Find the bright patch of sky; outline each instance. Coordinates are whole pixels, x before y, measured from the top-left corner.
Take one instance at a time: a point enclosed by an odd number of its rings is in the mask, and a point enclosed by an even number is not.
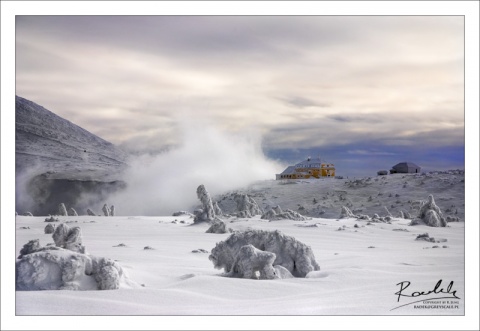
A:
[[[16,16],[16,94],[35,102],[97,135],[130,151],[154,152],[182,144],[178,131],[184,119],[208,119],[217,129],[236,134],[255,131],[261,136],[264,153],[284,162],[299,162],[307,156],[320,154],[332,162],[341,164],[352,158],[369,158],[378,170],[405,161],[436,165],[433,156],[440,150],[453,151],[452,160],[446,167],[464,167],[464,16]],[[443,154],[442,162],[451,157]]]

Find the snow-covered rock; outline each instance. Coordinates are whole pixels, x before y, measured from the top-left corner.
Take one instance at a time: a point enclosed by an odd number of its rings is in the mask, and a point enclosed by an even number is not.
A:
[[[253,245],[249,244],[241,247],[235,257],[233,265],[228,276],[255,279],[275,279],[275,271],[273,264],[276,258],[276,254],[266,251],[262,251],[256,248]]]
[[[96,215],[89,207],[87,210],[87,214],[90,216],[96,216]]]
[[[51,216],[47,218],[46,217],[45,222],[59,222],[59,219],[52,216]]]
[[[102,209],[102,210],[104,214],[104,216],[110,216],[110,208],[106,205],[108,204],[104,204],[103,208]]]
[[[34,252],[21,255],[20,260],[16,262],[16,290],[24,291],[47,290],[108,290],[117,289],[124,285],[129,287],[135,284],[128,279],[120,265],[111,259],[96,257],[69,250],[56,247],[43,247]]]
[[[217,219],[213,221],[211,225],[206,231],[206,233],[213,233],[220,234],[227,233],[227,229],[226,224],[225,222],[219,219]]]
[[[60,203],[58,206],[58,215],[61,216],[68,216],[67,210],[64,203]]]
[[[302,221],[307,219],[306,217],[292,210],[288,209],[284,211],[282,210],[280,206],[276,206],[264,213],[261,217],[261,219],[265,219],[270,221],[283,220],[287,220]]]
[[[52,236],[56,246],[77,252],[85,253],[85,248],[82,244],[82,238],[81,229],[78,227],[69,228],[65,223],[61,223],[55,230]]]
[[[47,224],[44,230],[44,233],[47,234],[53,234],[55,230],[55,225],[51,224]]]
[[[78,214],[74,208],[72,206],[69,210],[69,216],[78,216]]]
[[[213,202],[213,206],[214,210],[216,216],[220,216],[224,214],[223,213],[217,202],[215,202],[217,201]]]
[[[447,227],[447,222],[443,216],[443,214],[439,207],[435,203],[433,195],[428,195],[428,201],[423,204],[420,209],[418,217],[427,225],[433,227]]]
[[[316,261],[313,252],[310,247],[296,240],[295,238],[285,235],[279,231],[248,230],[244,232],[233,232],[226,240],[219,243],[213,248],[209,257],[215,268],[219,269],[223,268],[227,274],[231,272],[234,265],[236,256],[241,248],[246,245],[252,245],[260,250],[273,253],[277,256],[272,266],[280,265],[286,268],[294,277],[303,277],[311,271],[320,270],[320,267]]]
[[[351,210],[347,207],[346,206],[342,206],[341,209],[341,213],[339,217],[340,218],[356,218],[356,215],[353,214]]]
[[[29,240],[23,247],[20,251],[20,256],[19,254],[18,259],[20,259],[25,255],[38,251],[41,247],[39,241],[39,239],[35,239],[33,240]]]
[[[92,273],[97,284],[98,290],[111,290],[120,288],[121,281],[124,276],[124,272],[120,265],[116,262],[110,259],[101,257],[103,258],[94,258],[92,261]]]
[[[113,204],[110,208],[110,216],[115,216],[115,207]]]
[[[262,215],[263,212],[256,202],[252,197],[247,194],[240,193],[236,193],[233,198],[237,206],[237,212],[235,213],[237,217],[247,218],[251,218],[256,215]]]
[[[212,200],[204,185],[200,185],[197,189],[197,197],[201,202],[203,207],[201,211],[198,209],[194,219],[194,223],[207,222],[212,222],[216,216]]]

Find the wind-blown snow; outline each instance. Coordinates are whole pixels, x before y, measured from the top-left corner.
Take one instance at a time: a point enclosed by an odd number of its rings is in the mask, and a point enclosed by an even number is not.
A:
[[[177,148],[155,156],[143,155],[132,161],[131,166],[124,178],[128,188],[112,197],[111,201],[122,208],[117,212],[122,215],[170,215],[174,212],[198,204],[196,189],[202,183],[211,195],[215,195],[231,190],[240,188],[259,180],[271,179],[281,167],[264,156],[261,147],[261,138],[255,135],[235,135],[224,132],[211,125],[199,121],[192,123],[184,123],[178,134],[183,136],[183,144]]]

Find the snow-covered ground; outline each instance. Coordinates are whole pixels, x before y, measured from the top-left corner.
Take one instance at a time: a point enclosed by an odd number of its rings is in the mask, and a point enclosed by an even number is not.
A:
[[[173,217],[80,217],[59,217],[82,229],[83,241],[88,253],[116,260],[138,286],[105,291],[16,291],[16,311],[18,315],[336,315],[443,314],[463,315],[464,281],[464,222],[453,223],[447,228],[432,228],[424,226],[408,226],[408,220],[396,220],[391,224],[362,222],[354,219],[315,219],[297,222],[288,220],[267,222],[256,217],[251,219],[228,218],[227,225],[234,230],[253,229],[279,230],[311,246],[321,270],[313,272],[306,278],[267,280],[255,280],[221,277],[222,271],[214,269],[207,253],[192,253],[200,248],[210,252],[216,243],[227,238],[229,234],[206,234],[207,225],[189,225],[193,222],[189,216]],[[412,290],[430,291],[441,278],[445,289],[451,281],[459,299],[455,309],[415,309],[413,305],[393,309],[400,305],[414,300],[397,300],[398,282],[410,281]],[[44,217],[17,216],[16,248],[18,252],[28,240],[39,238],[42,246],[53,241],[51,234],[44,234]],[[434,243],[414,240],[418,235],[426,231],[433,237],[448,239],[445,243]],[[146,245],[154,249],[145,249]]]
[[[192,216],[58,216],[59,223],[80,227],[87,253],[93,256],[113,259],[122,267],[131,282],[115,290],[83,290],[15,291],[15,311],[17,316],[145,316],[222,316],[235,317],[250,316],[300,317],[313,316],[368,316],[465,315],[465,219],[464,172],[453,171],[422,175],[399,175],[358,179],[336,179],[288,182],[262,181],[245,188],[213,197],[228,216],[220,216],[230,229],[240,231],[248,229],[277,230],[310,246],[320,267],[320,271],[313,271],[304,278],[257,280],[224,277],[223,270],[215,269],[208,256],[217,243],[227,239],[230,234],[205,233],[209,224],[193,224]],[[308,216],[304,221],[283,220],[271,221],[261,219],[259,215],[249,218],[232,217],[236,207],[232,197],[235,192],[248,193],[265,210],[278,204],[283,210],[292,209]],[[432,193],[445,215],[458,217],[458,221],[448,223],[448,227],[410,226],[410,219],[399,218],[400,211],[416,216],[419,209],[418,200],[427,200],[428,192]],[[29,240],[39,239],[41,247],[53,242],[52,235],[44,233],[46,217],[16,216],[15,256]],[[342,204],[361,214],[385,216],[391,213],[391,222],[371,222],[354,218],[339,218]],[[415,239],[424,232],[435,238],[435,242]],[[185,209],[192,212],[196,205]]]

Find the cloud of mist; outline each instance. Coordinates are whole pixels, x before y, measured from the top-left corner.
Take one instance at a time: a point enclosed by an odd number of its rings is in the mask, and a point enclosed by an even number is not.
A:
[[[135,157],[123,179],[127,184],[127,188],[110,199],[115,206],[119,215],[171,215],[174,211],[185,210],[190,210],[200,203],[196,195],[196,188],[203,183],[211,196],[231,190],[242,188],[255,181],[262,180],[274,179],[276,173],[282,170],[282,166],[264,156],[261,146],[261,137],[254,132],[238,134],[233,134],[220,130],[210,123],[202,121],[190,120],[181,124],[178,133],[182,142],[179,147],[155,156],[147,155]]]

